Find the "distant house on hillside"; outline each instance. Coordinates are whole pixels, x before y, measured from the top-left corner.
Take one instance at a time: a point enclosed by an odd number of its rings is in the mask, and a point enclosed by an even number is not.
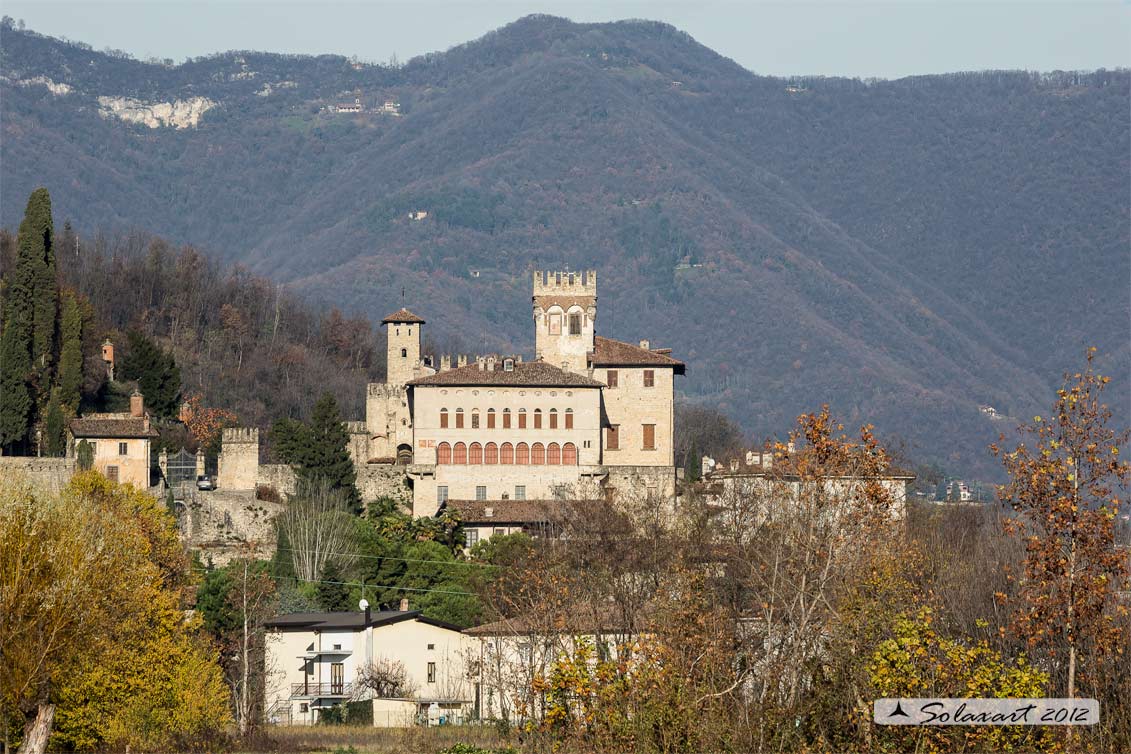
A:
[[[144,490],[150,487],[151,443],[159,435],[151,425],[142,394],[135,390],[130,399],[130,411],[121,413],[97,413],[71,420],[69,427],[69,455],[75,456],[77,442],[86,441],[93,449],[93,468],[112,481],[133,484],[136,488]]]
[[[360,113],[363,109],[359,98],[357,98],[351,103],[339,103],[333,107],[336,113]]]
[[[399,116],[400,114],[400,103],[394,100],[385,100],[379,110],[381,113]]]

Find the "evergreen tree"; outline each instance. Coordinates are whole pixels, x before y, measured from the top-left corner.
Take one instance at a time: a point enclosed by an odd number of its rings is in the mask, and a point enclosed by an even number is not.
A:
[[[322,610],[332,612],[346,611],[351,610],[350,587],[344,583],[345,579],[341,571],[333,560],[329,560],[324,568],[316,591],[318,603]]]
[[[138,332],[132,330],[128,335],[128,352],[121,364],[121,375],[123,379],[137,381],[139,390],[145,398],[146,404],[157,416],[166,417],[174,416],[179,406],[181,385],[180,371],[172,354],[164,351],[151,340]]]
[[[701,457],[698,450],[697,442],[693,440],[685,463],[685,481],[693,483],[699,481],[701,476]]]
[[[60,401],[58,388],[51,392],[47,408],[45,422],[45,432],[46,454],[53,457],[60,457],[64,455],[66,446],[65,429],[65,421]]]
[[[5,319],[3,331],[0,335],[0,443],[9,455],[26,441],[29,429],[32,405],[28,384],[30,369],[30,329],[22,327],[22,317],[14,311],[17,307],[10,296],[8,309],[12,313]]]
[[[83,439],[76,444],[76,462],[79,470],[89,470],[93,464],[93,448],[87,440]]]
[[[281,420],[273,426],[271,434],[273,443],[282,458],[295,467],[300,486],[307,486],[323,480],[329,484],[331,489],[342,491],[352,511],[360,512],[362,508],[360,495],[356,486],[356,472],[348,450],[349,436],[342,422],[336,400],[327,392],[316,402],[309,424],[290,420]]]
[[[82,316],[76,294],[70,291],[63,293],[61,301],[61,312],[60,335],[62,343],[58,375],[59,400],[65,412],[71,416],[76,415],[81,395],[83,358],[82,357]]]
[[[29,198],[24,218],[19,229],[19,253],[16,275],[29,292],[31,327],[31,360],[38,396],[41,401],[46,398],[49,389],[54,350],[54,341],[58,303],[58,290],[53,242],[53,226],[50,195],[45,187],[34,190]]]

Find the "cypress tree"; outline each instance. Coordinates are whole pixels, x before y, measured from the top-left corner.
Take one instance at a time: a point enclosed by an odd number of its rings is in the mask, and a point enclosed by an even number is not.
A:
[[[693,483],[699,481],[701,476],[701,457],[698,450],[697,442],[693,440],[685,462],[685,481]]]
[[[77,465],[80,470],[89,470],[93,464],[93,448],[87,440],[83,439],[76,444],[76,459]]]
[[[30,371],[30,329],[22,326],[21,318],[14,310],[18,307],[10,296],[9,301],[9,316],[5,318],[3,331],[0,335],[0,443],[9,455],[26,441],[29,431],[32,403],[28,382]]]
[[[326,564],[321,575],[321,580],[316,589],[317,601],[323,610],[331,612],[346,611],[350,610],[351,603],[349,587],[344,582],[344,576],[334,561],[330,560]]]
[[[58,377],[59,399],[62,406],[69,415],[74,416],[77,412],[80,399],[82,380],[82,317],[78,301],[75,293],[68,291],[63,294],[61,302],[61,317],[60,334],[62,343]]]
[[[59,396],[59,392],[56,388],[51,393],[47,408],[45,422],[45,430],[46,454],[55,457],[60,457],[64,455],[66,446],[65,429],[65,422]]]
[[[164,352],[153,341],[136,331],[131,331],[128,335],[128,351],[120,366],[122,379],[137,380],[139,390],[145,398],[146,404],[157,416],[168,417],[174,416],[179,405],[181,382],[180,371],[172,354]]]
[[[31,362],[34,373],[38,398],[42,401],[48,394],[53,359],[56,322],[58,307],[58,290],[53,242],[53,226],[50,195],[45,187],[34,190],[29,198],[24,218],[19,229],[19,255],[17,265],[17,276],[29,291],[31,328]]]

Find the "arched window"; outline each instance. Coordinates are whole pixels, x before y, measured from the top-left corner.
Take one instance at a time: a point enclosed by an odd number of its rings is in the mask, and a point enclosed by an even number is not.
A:
[[[480,415],[478,409],[473,409],[471,412],[471,429],[480,429]]]
[[[516,447],[515,464],[518,465],[528,465],[530,462],[529,446],[525,443],[518,443]]]
[[[509,408],[503,410],[502,415],[502,429],[511,429],[511,412]]]
[[[401,352],[401,357],[406,359],[407,355],[407,349],[402,347]]]
[[[578,455],[576,445],[567,442],[562,447],[562,465],[578,465]]]
[[[520,408],[518,411],[518,429],[527,429],[527,414],[525,408]]]
[[[500,463],[504,465],[510,465],[514,463],[514,449],[511,443],[503,443],[500,449]]]
[[[457,408],[455,414],[456,421],[455,426],[458,429],[462,429],[464,426],[464,412],[462,408]]]
[[[496,412],[494,408],[489,408],[487,412],[487,429],[496,429]]]
[[[547,448],[547,463],[550,465],[560,465],[561,461],[561,457],[560,446],[556,443],[550,443]]]
[[[450,464],[452,461],[452,449],[448,442],[442,442],[437,447],[437,464]]]
[[[533,429],[542,429],[542,413],[541,409],[535,409],[534,412]]]
[[[477,465],[483,463],[483,457],[482,446],[477,442],[470,444],[468,464]]]
[[[531,465],[541,465],[545,464],[545,447],[540,443],[533,443],[531,450]]]
[[[454,445],[453,460],[453,464],[462,465],[467,463],[467,450],[466,446],[463,442],[459,442]]]
[[[439,426],[444,429],[448,428],[449,424],[449,411],[445,408],[441,408],[439,415]]]
[[[558,414],[557,410],[552,408],[549,412],[549,429],[558,429]]]
[[[565,429],[573,429],[574,425],[574,415],[572,409],[566,409],[564,417],[565,421]]]
[[[486,444],[484,451],[484,462],[487,464],[498,464],[499,460],[498,448],[495,443],[491,442]]]

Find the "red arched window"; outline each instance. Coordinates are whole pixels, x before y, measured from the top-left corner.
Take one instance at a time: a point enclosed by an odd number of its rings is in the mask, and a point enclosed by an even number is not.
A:
[[[536,429],[542,429],[542,413],[541,409],[534,409],[533,428]]]
[[[560,446],[556,443],[550,443],[547,448],[547,463],[550,465],[560,465],[561,461],[561,457]]]
[[[558,429],[558,414],[557,409],[551,408],[549,412],[549,429]]]
[[[530,463],[529,448],[526,443],[517,443],[516,450],[515,465],[527,465]]]
[[[514,463],[514,447],[509,443],[503,443],[500,449],[500,463],[506,465],[510,465]]]
[[[562,447],[562,465],[578,465],[578,458],[577,447],[572,443],[565,443]]]
[[[499,460],[498,448],[495,443],[491,442],[486,445],[485,448],[484,459],[486,464],[498,464]]]
[[[451,464],[452,460],[452,450],[450,445],[446,442],[442,442],[437,447],[437,464]]]
[[[462,442],[457,442],[454,447],[453,458],[453,463],[458,465],[467,464],[467,450],[466,445]]]
[[[540,443],[533,443],[531,450],[531,465],[541,465],[545,464],[545,447]]]
[[[564,418],[565,420],[565,429],[574,429],[574,415],[572,409],[566,409]]]
[[[441,408],[439,415],[440,428],[448,428],[449,424],[449,414],[447,408]]]
[[[468,463],[472,465],[483,464],[483,456],[482,447],[478,442],[470,444]]]

